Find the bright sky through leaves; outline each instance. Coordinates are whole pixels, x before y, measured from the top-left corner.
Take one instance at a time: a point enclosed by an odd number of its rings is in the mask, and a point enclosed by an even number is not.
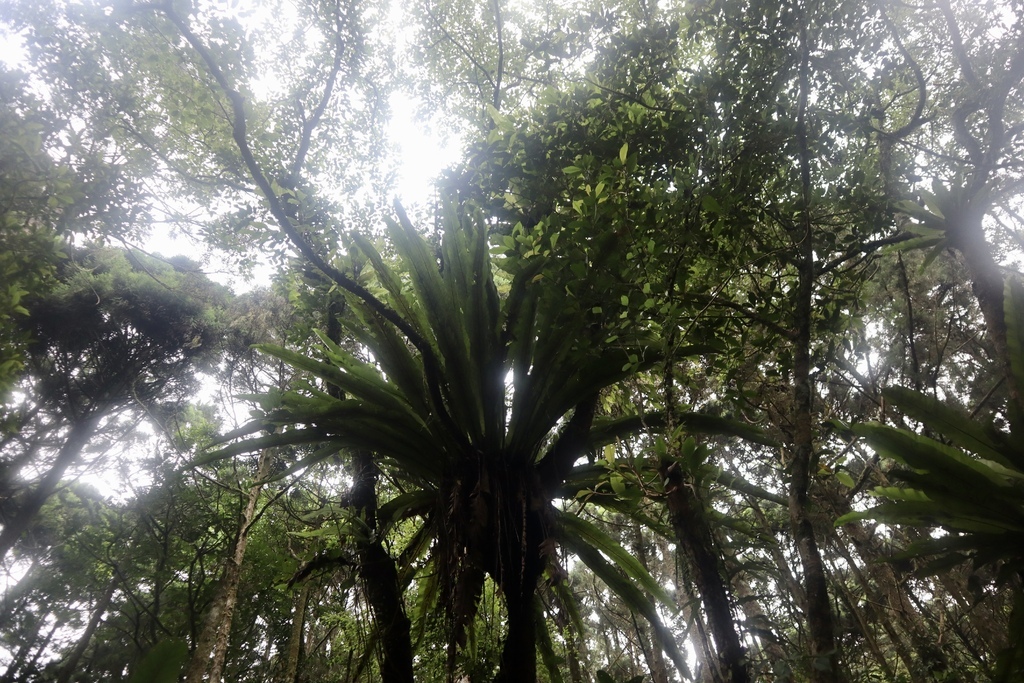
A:
[[[0,390],[14,388],[0,412],[0,557],[28,578],[0,603],[0,679],[100,682],[144,677],[143,658],[176,640],[188,681],[328,680],[657,683],[697,680],[845,683],[864,680],[1024,681],[1024,495],[1024,304],[1018,251],[1024,243],[1024,4],[999,0],[177,0],[3,0],[0,20],[24,32],[0,43],[0,58],[25,74],[5,74],[0,123],[0,279],[0,324]],[[130,246],[205,261],[150,262]],[[83,252],[90,239],[109,245],[100,260]]]

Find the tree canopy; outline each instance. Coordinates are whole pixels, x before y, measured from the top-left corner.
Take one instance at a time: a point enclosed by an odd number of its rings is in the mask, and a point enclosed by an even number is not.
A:
[[[5,398],[0,456],[0,554],[7,580],[0,620],[0,681],[419,681],[1016,681],[1024,677],[1024,591],[1021,435],[1024,428],[1024,294],[1020,280],[1024,131],[1024,6],[1020,2],[739,0],[697,2],[505,2],[311,0],[249,3],[17,0],[3,4],[2,26],[29,58],[2,71],[0,125],[0,389]],[[402,98],[462,147],[426,202],[399,204],[392,107]],[[190,257],[156,257],[144,246],[170,232],[197,245]],[[247,293],[214,284],[203,270],[228,269]]]

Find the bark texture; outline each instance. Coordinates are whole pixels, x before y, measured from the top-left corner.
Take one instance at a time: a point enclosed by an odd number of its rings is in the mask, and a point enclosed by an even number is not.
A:
[[[225,563],[221,579],[185,676],[186,683],[201,683],[205,679],[215,683],[219,683],[222,677],[241,577],[241,570],[246,551],[249,532],[255,518],[257,504],[263,488],[262,480],[268,475],[273,458],[272,450],[266,449],[261,452],[254,485],[250,486],[233,548]]]
[[[376,486],[378,471],[371,453],[357,450],[353,455],[353,472],[352,503],[365,523],[366,536],[356,539],[359,564],[358,572],[367,600],[371,607],[380,637],[379,654],[382,683],[412,683],[414,679],[410,621],[406,613],[394,559],[387,552],[377,536],[377,509]]]
[[[740,642],[733,616],[728,586],[722,574],[719,555],[706,515],[705,505],[697,493],[697,483],[685,475],[677,462],[667,461],[661,464],[661,474],[666,483],[666,492],[671,524],[701,598],[717,656],[717,670],[713,674],[713,680],[731,683],[746,683],[751,681],[744,649]]]

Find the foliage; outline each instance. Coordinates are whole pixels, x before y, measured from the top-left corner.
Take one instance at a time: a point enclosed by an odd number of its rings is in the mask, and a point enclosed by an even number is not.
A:
[[[423,489],[425,495],[406,493],[381,507],[382,519],[389,527],[411,513],[424,518],[424,531],[442,542],[430,559],[444,578],[438,592],[424,594],[445,604],[455,641],[476,613],[481,579],[489,574],[505,594],[506,608],[512,613],[515,601],[526,601],[530,621],[535,583],[543,570],[550,536],[572,544],[578,554],[655,624],[659,621],[655,609],[618,572],[662,594],[643,569],[597,529],[589,529],[581,548],[575,531],[555,532],[568,519],[554,513],[550,502],[588,442],[596,392],[657,359],[658,351],[643,338],[602,347],[597,342],[606,334],[555,291],[530,286],[548,277],[541,258],[514,273],[506,297],[499,296],[490,264],[487,232],[480,218],[448,207],[439,265],[403,213],[389,231],[416,297],[402,289],[399,276],[364,237],[354,237],[386,294],[388,316],[400,311],[401,328],[419,353],[414,355],[377,306],[354,294],[348,296],[354,317],[341,320],[374,356],[374,365],[361,360],[323,335],[325,363],[277,346],[261,348],[324,382],[262,399],[265,414],[244,432],[273,427],[276,433],[224,448],[198,461],[203,464],[255,448],[306,443],[320,444],[316,451],[293,466],[293,470],[329,458],[341,447],[365,449],[378,454],[393,477]],[[519,534],[527,534],[523,554],[506,557]],[[527,578],[510,577],[506,566],[528,566]],[[609,552],[619,568],[607,564],[589,544]],[[463,560],[448,543],[468,548]],[[329,385],[343,392],[340,398],[326,390]],[[360,534],[356,523],[347,533]]]
[[[181,257],[170,263],[137,253],[93,247],[74,250],[56,274],[59,282],[47,296],[36,296],[26,302],[29,313],[24,324],[34,340],[29,347],[31,371],[37,381],[35,388],[39,401],[68,416],[77,416],[102,406],[105,410],[131,402],[146,404],[163,395],[169,381],[186,382],[190,379],[179,371],[196,361],[213,358],[219,338],[218,310],[226,295],[198,272],[195,264]]]
[[[93,437],[104,432],[116,434],[118,417],[130,409],[153,417],[158,426],[176,412],[178,402],[194,387],[196,367],[214,359],[222,328],[217,318],[226,292],[192,269],[195,265],[183,258],[174,264],[120,250],[93,246],[70,250],[70,257],[59,266],[51,290],[28,298],[22,326],[31,341],[26,347],[27,365],[19,386],[27,398],[17,413],[19,428],[3,452],[1,461],[5,526],[0,535],[0,556],[5,556],[23,534],[68,469],[80,463]]]
[[[138,679],[180,640],[194,653],[213,623],[226,680],[438,680],[464,673],[475,681],[696,680],[1007,680],[1024,610],[1010,611],[1020,585],[1019,326],[1003,277],[1019,268],[1024,14],[1019,3],[714,0],[707,2],[414,2],[402,7],[346,0],[247,3],[44,1],[6,3],[2,19],[31,57],[3,82],[0,263],[14,287],[0,293],[0,382],[12,387],[1,445],[4,512],[57,490],[25,535],[5,517],[3,534],[18,537],[2,624],[4,678]],[[466,145],[439,184],[436,200],[380,227],[386,197],[397,191],[388,120],[400,97]],[[227,253],[227,268],[268,265],[267,287],[229,302],[189,264],[87,245],[132,242],[149,226],[190,236],[201,254]],[[69,479],[102,471],[120,449],[131,500],[94,500]],[[864,492],[877,488],[894,498],[865,513]],[[219,451],[193,457],[215,437]]]
[[[884,395],[907,416],[920,422],[924,429],[947,442],[909,430],[872,423],[854,425],[849,429],[881,454],[903,466],[888,473],[903,485],[876,487],[873,494],[887,500],[865,511],[850,512],[836,521],[837,525],[870,518],[887,524],[944,530],[911,543],[893,559],[937,557],[918,571],[929,575],[959,563],[969,562],[975,572],[994,564],[997,586],[1011,584],[1018,595],[1009,648],[1000,654],[996,680],[1011,681],[1024,674],[1024,647],[1019,639],[1019,624],[1024,592],[1020,585],[1024,575],[1024,460],[1021,456],[1022,437],[1021,406],[1011,404],[1008,408],[1010,419],[1008,431],[991,421],[984,423],[932,397],[903,389],[888,389]],[[1014,371],[1019,381],[1024,378],[1024,290],[1018,282],[1006,281],[1005,310]]]
[[[928,432],[949,441],[945,442],[912,431],[875,424],[854,425],[849,429],[881,453],[904,467],[889,472],[889,476],[904,483],[904,487],[876,487],[875,495],[891,500],[868,510],[845,515],[836,524],[862,519],[876,519],[885,523],[942,528],[949,533],[915,542],[905,550],[906,557],[940,555],[944,563],[970,560],[976,568],[997,562],[1006,576],[1024,571],[1024,559],[1019,549],[1024,546],[1024,511],[1020,489],[1024,484],[1024,462],[1020,455],[1020,408],[1011,405],[1009,431],[992,422],[984,423],[932,397],[904,389],[887,389],[885,396],[907,416],[920,422]],[[1024,371],[1024,319],[1021,315],[1024,294],[1019,284],[1007,281],[1006,313],[1015,355],[1014,367],[1017,372]]]
[[[57,219],[62,209],[73,201],[75,190],[70,178],[53,164],[43,149],[43,124],[27,119],[16,108],[18,85],[12,75],[4,69],[0,74],[0,89],[4,103],[0,115],[0,270],[5,288],[0,294],[0,395],[8,390],[21,370],[25,335],[16,318],[29,314],[23,303],[26,295],[42,292],[52,283],[55,265],[60,255],[60,244],[57,234]]]
[[[180,641],[166,640],[155,646],[144,658],[135,671],[129,682],[134,683],[153,682],[168,683],[178,680],[178,674],[187,655],[187,647],[185,643]]]

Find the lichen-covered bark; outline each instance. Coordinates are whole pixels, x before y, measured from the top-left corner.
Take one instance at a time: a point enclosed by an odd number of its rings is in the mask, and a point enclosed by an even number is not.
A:
[[[218,683],[222,677],[241,577],[241,570],[246,551],[249,532],[255,517],[258,500],[263,487],[262,482],[269,472],[273,457],[270,448],[261,452],[256,477],[256,481],[249,489],[233,547],[225,562],[222,576],[199,637],[185,676],[186,683],[201,683],[205,680]]]
[[[302,653],[305,616],[309,594],[309,583],[305,581],[295,599],[295,605],[292,617],[292,626],[290,634],[283,683],[298,683],[300,658]]]

